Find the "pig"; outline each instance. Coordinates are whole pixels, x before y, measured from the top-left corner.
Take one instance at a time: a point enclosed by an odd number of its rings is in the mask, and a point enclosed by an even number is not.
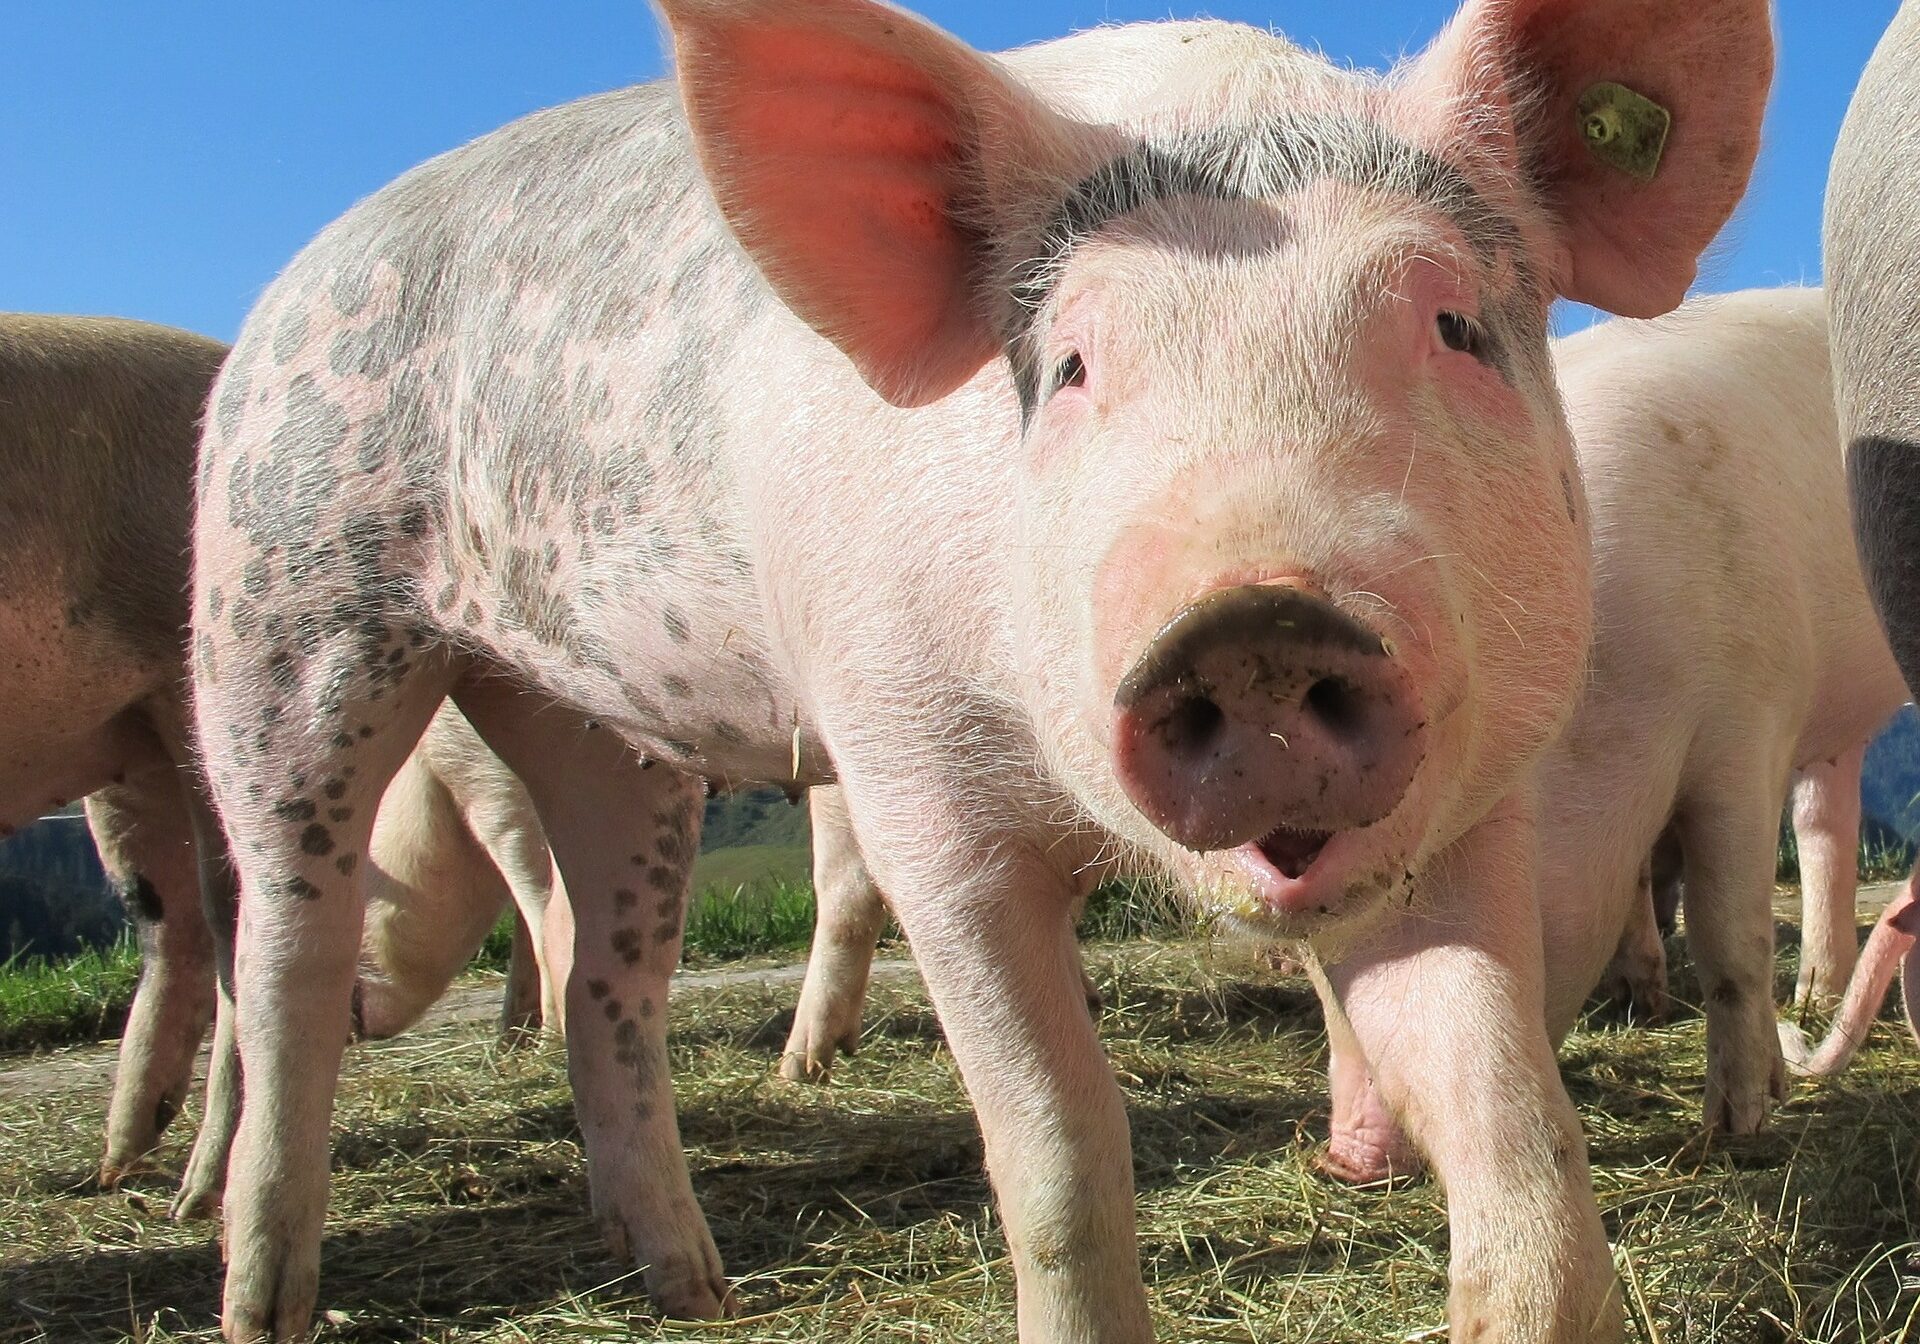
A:
[[[355,1036],[377,1040],[397,1034],[416,1022],[472,957],[505,908],[517,914],[514,951],[504,992],[500,1025],[503,1039],[515,1040],[543,1027],[561,1029],[561,987],[571,963],[571,921],[540,823],[526,790],[450,703],[443,705],[381,799],[371,843],[372,860],[354,1010]]]
[[[0,835],[82,795],[110,878],[128,908],[143,954],[143,969],[122,1040],[99,1177],[110,1187],[141,1165],[183,1102],[199,1042],[214,1012],[215,946],[201,907],[197,853],[218,845],[218,824],[190,786],[191,735],[185,708],[186,542],[199,415],[226,348],[218,342],[172,329],[119,320],[3,314],[0,321],[0,449],[7,457],[0,478],[0,619],[13,659],[6,714],[0,717]],[[211,899],[232,904],[216,869]]]
[[[1920,220],[1915,219],[1914,202],[1920,167],[1920,4],[1902,2],[1863,73],[1843,123],[1831,165],[1824,210],[1825,271],[1831,308],[1834,378],[1841,431],[1849,444],[1848,475],[1851,518],[1869,590],[1909,689],[1920,686],[1920,453],[1920,333],[1913,320],[1920,294],[1914,259],[1920,252]]]
[[[1662,322],[1606,324],[1555,343],[1554,355],[1593,518],[1595,627],[1591,677],[1570,725],[1536,767],[1547,1031],[1558,1042],[1571,1027],[1631,918],[1648,908],[1647,861],[1671,818],[1682,864],[1689,947],[1699,965],[1707,1034],[1706,1123],[1723,1132],[1756,1131],[1785,1083],[1772,999],[1772,891],[1779,820],[1794,769],[1831,786],[1840,776],[1857,782],[1858,748],[1907,698],[1869,600],[1845,522],[1844,461],[1831,395],[1824,295],[1817,289],[1783,288],[1698,299]],[[1350,1180],[1375,1180],[1409,1171],[1418,1160],[1336,1027],[1331,1068],[1335,1111],[1328,1166]],[[1840,848],[1851,872],[1852,841]]]
[[[1858,949],[1854,912],[1858,878],[1861,771],[1867,744],[1864,740],[1830,760],[1817,761],[1795,772],[1788,807],[1798,854],[1802,894],[1801,953],[1793,1000],[1795,1008],[1829,1011],[1838,1003],[1852,974]],[[1680,894],[1681,858],[1677,831],[1670,825],[1656,844],[1641,878],[1642,894],[1629,906],[1627,927],[1601,982],[1600,991],[1645,1021],[1660,1021],[1667,1009],[1667,966],[1663,938],[1673,932]]]
[[[262,295],[220,380],[202,446],[195,539],[193,680],[198,740],[242,883],[237,982],[247,1099],[233,1155],[223,1327],[230,1341],[299,1337],[317,1301],[331,1106],[350,1007],[372,805],[446,694],[531,793],[576,922],[565,1030],[597,1224],[667,1315],[717,1317],[734,1300],[680,1154],[664,1041],[703,779],[838,785],[863,853],[911,945],[981,1124],[1028,1341],[1146,1340],[1123,1100],[1083,1005],[1070,913],[1104,862],[1165,874],[1241,928],[1315,943],[1340,1010],[1450,1191],[1453,1329],[1460,1338],[1617,1339],[1624,1325],[1580,1132],[1543,1028],[1528,768],[1572,709],[1589,631],[1586,514],[1545,345],[1556,295],[1643,317],[1675,307],[1746,184],[1772,70],[1763,0],[1471,0],[1426,54],[1387,77],[1337,69],[1274,34],[1229,24],[1120,26],[993,58],[877,0],[663,0],[676,77],[536,114],[405,175],[326,229]]]
[[[16,655],[5,716],[0,716],[0,834],[84,794],[85,814],[110,882],[127,907],[142,953],[141,974],[121,1042],[98,1179],[109,1188],[144,1168],[191,1085],[194,1058],[215,1011],[218,939],[202,907],[202,876],[217,907],[233,907],[223,838],[198,782],[184,701],[189,529],[194,456],[202,407],[227,347],[177,329],[118,319],[0,313],[0,573],[0,615]],[[396,963],[392,943],[370,943],[366,971],[385,982],[410,977],[411,1004],[380,1024],[397,1031],[432,1000],[499,914],[506,889],[468,879],[464,887],[431,894],[439,901],[464,900],[479,932],[449,941],[441,927],[421,926],[446,968],[427,983]],[[203,1133],[176,1208],[182,1216],[210,1210],[218,1195],[233,1104],[231,1056],[222,1055]],[[472,732],[449,708],[422,745],[420,782],[468,790],[501,767],[459,755]],[[397,795],[381,820],[408,838],[377,843],[375,869],[430,865],[448,879],[463,875],[446,858],[452,836],[408,831],[412,800]],[[427,896],[382,878],[375,909],[423,911]],[[538,964],[520,973],[538,1009]],[[527,906],[538,915],[538,892],[528,889]],[[468,805],[462,813],[470,825],[482,810]]]

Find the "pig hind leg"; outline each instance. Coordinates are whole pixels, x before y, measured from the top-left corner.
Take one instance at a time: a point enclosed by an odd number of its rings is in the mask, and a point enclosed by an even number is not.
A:
[[[839,788],[821,787],[809,791],[813,845],[813,876],[817,909],[815,929],[793,1027],[783,1053],[779,1072],[791,1081],[827,1081],[837,1051],[854,1054],[860,1041],[862,1012],[875,948],[888,916],[885,902],[862,856]]]
[[[566,985],[565,1025],[570,1075],[586,1151],[593,1217],[616,1255],[640,1264],[654,1304],[668,1316],[702,1319],[728,1314],[733,1304],[716,1247],[694,1195],[677,1128],[667,1056],[666,1014],[670,979],[679,959],[692,862],[697,850],[704,792],[697,780],[660,765],[645,764],[616,734],[502,683],[486,682],[465,687],[456,697],[475,729],[525,783],[569,897],[575,933],[573,964]]]
[[[351,1033],[363,916],[361,882],[380,798],[448,688],[453,671],[428,634],[369,606],[367,591],[359,596],[359,614],[292,647],[212,619],[196,623],[204,654],[196,663],[197,708],[208,779],[229,837],[241,898],[235,977],[239,1056],[246,1095],[234,1141],[225,1202],[228,1268],[223,1327],[230,1342],[296,1337],[305,1331],[315,1304],[327,1193],[330,1120],[342,1053]],[[202,545],[202,578],[231,580],[220,561]],[[329,594],[306,591],[300,601],[324,609]]]
[[[1785,1095],[1785,1070],[1776,1032],[1773,992],[1773,921],[1771,903],[1780,809],[1787,788],[1785,764],[1746,757],[1718,763],[1703,775],[1712,785],[1682,800],[1679,819],[1686,870],[1684,896],[1688,947],[1698,970],[1707,1034],[1706,1125],[1730,1134],[1754,1133],[1764,1127],[1772,1103]],[[1765,740],[1763,734],[1750,728],[1746,741]]]
[[[1643,861],[1621,939],[1603,977],[1600,987],[1605,997],[1636,1020],[1648,1023],[1661,1021],[1667,1012],[1668,970],[1656,904],[1651,860]]]
[[[241,1080],[234,1005],[234,959],[238,914],[238,886],[222,827],[204,796],[196,790],[185,794],[195,848],[202,913],[213,941],[216,997],[215,1036],[209,1065],[202,1122],[170,1212],[176,1221],[210,1216],[218,1211],[241,1104]]]
[[[194,1058],[214,1012],[214,943],[200,900],[192,832],[182,794],[183,776],[170,760],[156,759],[130,772],[125,782],[99,790],[86,800],[87,817],[109,879],[128,907],[141,947],[141,975],[121,1043],[100,1174],[101,1184],[110,1187],[142,1168],[183,1101],[191,1083]]]

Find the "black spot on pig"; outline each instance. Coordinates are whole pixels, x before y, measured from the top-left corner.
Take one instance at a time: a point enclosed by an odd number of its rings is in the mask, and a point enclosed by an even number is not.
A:
[[[134,874],[129,878],[115,884],[115,890],[125,906],[136,919],[147,924],[156,924],[162,922],[164,915],[164,908],[157,891],[143,874]]]

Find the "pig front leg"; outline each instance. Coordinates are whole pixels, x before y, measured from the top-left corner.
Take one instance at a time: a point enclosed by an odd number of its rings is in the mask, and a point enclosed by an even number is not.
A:
[[[704,798],[701,782],[666,766],[644,762],[611,731],[512,687],[489,684],[464,690],[456,698],[476,729],[524,783],[566,886],[575,932],[565,1015],[569,1073],[586,1151],[592,1215],[617,1259],[640,1265],[648,1293],[663,1315],[706,1320],[728,1314],[734,1306],[720,1257],[693,1191],[678,1131],[667,1053],[668,984],[678,963]]]
[[[1590,1344],[1621,1339],[1624,1321],[1613,1266],[1593,1195],[1583,1135],[1560,1078],[1544,1021],[1541,937],[1534,893],[1531,811],[1510,803],[1466,835],[1432,865],[1414,908],[1368,941],[1363,954],[1325,968],[1326,984],[1372,1069],[1374,1085],[1446,1188],[1451,1242],[1450,1338],[1457,1344]]]
[[[861,854],[840,789],[831,785],[810,789],[809,802],[813,844],[813,878],[816,900],[816,924],[794,1022],[780,1063],[780,1075],[792,1081],[826,1082],[837,1051],[854,1054],[859,1044],[863,1006],[876,945],[886,921],[887,908]]]
[[[1798,775],[1792,793],[1792,823],[1798,852],[1802,891],[1801,957],[1794,995],[1795,1007],[1833,1008],[1845,992],[1858,954],[1856,906],[1860,820],[1860,777],[1866,746],[1865,742],[1836,758],[1809,766]]]
[[[1773,1102],[1785,1096],[1786,1074],[1778,1038],[1773,983],[1773,918],[1771,905],[1780,810],[1787,772],[1748,759],[1710,766],[1703,777],[1714,782],[1706,796],[1682,799],[1679,815],[1687,871],[1683,895],[1688,945],[1698,970],[1706,1027],[1707,1055],[1704,1121],[1708,1128],[1735,1135],[1756,1133],[1764,1127]]]
[[[126,903],[138,934],[142,957],[141,975],[121,1044],[100,1172],[101,1185],[111,1187],[144,1167],[191,1085],[194,1057],[214,1012],[215,960],[213,940],[200,899],[192,833],[182,795],[186,777],[169,759],[145,764],[123,783],[98,790],[86,800],[88,821],[109,878]]]
[[[1129,1344],[1153,1337],[1138,1263],[1127,1122],[1122,1097],[1088,1014],[1072,916],[1083,882],[1063,848],[1041,833],[996,826],[979,801],[988,794],[978,779],[946,777],[930,761],[920,774],[859,774],[860,762],[837,753],[848,804],[876,877],[891,898],[978,1116],[1017,1282],[1019,1334],[1025,1344]]]

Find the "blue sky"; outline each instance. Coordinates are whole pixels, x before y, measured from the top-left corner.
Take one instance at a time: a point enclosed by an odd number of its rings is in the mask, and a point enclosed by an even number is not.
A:
[[[639,0],[202,0],[190,5],[64,0],[10,6],[0,47],[0,308],[133,315],[232,339],[253,299],[302,244],[333,217],[413,164],[537,108],[662,73],[656,20]],[[1783,0],[1779,70],[1763,157],[1751,196],[1702,277],[1706,290],[1818,279],[1820,201],[1831,144],[1857,76],[1897,0]],[[1165,0],[926,0],[920,11],[983,48],[1011,46],[1098,22],[1207,13],[1276,27],[1343,60],[1373,66],[1423,45],[1454,7],[1445,0],[1216,0],[1206,8]]]

